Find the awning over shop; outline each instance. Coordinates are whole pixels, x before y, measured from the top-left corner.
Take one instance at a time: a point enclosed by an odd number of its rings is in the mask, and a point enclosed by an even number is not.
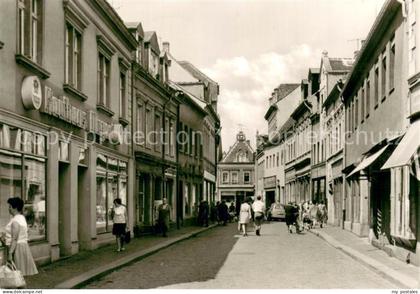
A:
[[[416,151],[420,144],[420,120],[411,125],[406,133],[390,157],[386,162],[381,169],[386,169],[410,164],[410,159]]]
[[[362,162],[346,177],[350,177],[356,173],[368,167],[369,166],[378,159],[381,154],[387,149],[388,145],[387,145],[381,149],[375,153],[374,153],[371,155],[362,160]]]

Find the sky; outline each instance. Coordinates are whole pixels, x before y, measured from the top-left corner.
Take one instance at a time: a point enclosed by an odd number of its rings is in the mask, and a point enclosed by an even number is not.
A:
[[[178,60],[188,60],[219,84],[218,111],[221,117],[223,150],[227,151],[234,143],[239,130],[243,130],[254,148],[256,132],[267,134],[267,123],[263,117],[268,108],[268,99],[273,91],[279,84],[288,82],[299,83],[307,74],[309,67],[319,67],[322,51],[327,50],[329,57],[353,57],[355,50],[359,49],[360,39],[365,39],[385,0],[108,0],[124,21],[141,21],[145,31],[156,31],[160,42],[169,42],[171,54]]]

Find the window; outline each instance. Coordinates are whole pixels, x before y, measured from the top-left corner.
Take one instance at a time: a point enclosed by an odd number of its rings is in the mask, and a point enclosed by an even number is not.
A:
[[[144,113],[144,108],[142,104],[138,102],[137,107],[137,132],[143,136],[144,136],[145,130],[145,126],[144,122],[145,118]],[[137,144],[144,145],[144,140],[140,141],[141,138],[137,137],[136,137],[137,139],[136,140]]]
[[[135,36],[138,43],[138,46],[136,52],[136,61],[138,64],[142,64],[143,60],[143,44],[141,36],[136,31],[136,36]]]
[[[266,156],[266,161],[265,159],[266,163],[266,168],[268,168],[268,156]]]
[[[355,128],[356,130],[359,122],[358,118],[359,102],[357,98],[356,97],[355,104]]]
[[[18,3],[18,53],[26,56],[36,63],[41,64],[42,24],[42,0],[19,0]]]
[[[109,107],[110,105],[110,86],[109,82],[110,76],[110,61],[106,56],[99,52],[98,57],[98,75],[97,79],[98,89],[98,104],[104,106]]]
[[[170,152],[170,156],[175,156],[175,144],[176,140],[175,135],[176,129],[174,127],[174,120],[172,119],[170,119],[169,140]]]
[[[223,172],[222,175],[222,183],[226,183],[224,184],[228,183],[229,179],[229,174],[227,172]]]
[[[379,100],[379,70],[377,66],[376,65],[374,76],[374,102],[375,108],[378,104]]]
[[[277,160],[277,167],[279,167],[279,153],[277,153],[276,162]]]
[[[249,172],[245,172],[244,175],[244,183],[249,183],[250,181],[250,173]]]
[[[96,225],[97,233],[109,232],[112,228],[111,210],[113,206],[113,199],[120,198],[123,204],[127,206],[127,163],[101,154],[97,154],[96,179],[96,194],[97,192],[96,201]]]
[[[403,166],[405,167],[395,168],[391,169],[391,235],[403,238],[404,239],[416,239],[411,229],[411,222],[416,220],[410,217],[411,206],[415,206],[415,198],[409,199],[414,196],[414,192],[410,198],[410,181],[413,179],[410,179],[409,166]],[[414,203],[410,202],[414,200]]]
[[[120,72],[119,89],[119,116],[122,118],[126,118],[126,75],[124,72]]]
[[[150,50],[149,70],[149,72],[154,76],[152,77],[157,77],[158,73],[159,59],[157,55],[153,52]]]
[[[146,141],[146,148],[150,148],[151,144],[151,137],[153,130],[153,123],[154,125],[153,117],[153,113],[151,108],[146,107],[146,114],[145,119],[146,117],[145,123],[145,127],[146,131],[145,135]]]
[[[364,88],[362,88],[361,95],[361,112],[360,119],[361,117],[361,122],[363,122],[365,117],[365,92]]]
[[[387,72],[386,59],[385,54],[384,52],[384,56],[382,60],[382,71],[381,82],[381,86],[382,98],[385,98],[387,93],[386,92],[386,80]]]
[[[156,152],[160,152],[161,151],[160,146],[160,142],[161,136],[160,138],[161,130],[161,117],[159,114],[155,114],[154,127],[153,141],[152,144],[154,145],[154,149]]]
[[[395,66],[395,45],[394,38],[392,38],[391,41],[390,53],[389,70],[389,84],[390,92],[393,88],[394,90],[394,82],[395,84],[394,78],[395,72],[394,74]]]
[[[0,207],[0,225],[4,228],[10,219],[7,203],[7,199],[13,196],[22,198],[24,202],[23,212],[28,224],[28,236],[30,241],[39,240],[44,240],[46,236],[46,203],[47,199],[46,190],[46,166],[47,162],[46,151],[46,137],[41,134],[27,131],[4,124],[0,124],[0,200],[2,204]]]
[[[236,172],[232,172],[232,184],[237,184],[238,182],[238,173]]]
[[[367,77],[366,90],[366,118],[368,118],[370,109],[370,91],[371,93],[370,84],[369,77]]]
[[[81,90],[81,35],[69,22],[66,26],[65,41],[65,83],[70,85],[79,90]]]

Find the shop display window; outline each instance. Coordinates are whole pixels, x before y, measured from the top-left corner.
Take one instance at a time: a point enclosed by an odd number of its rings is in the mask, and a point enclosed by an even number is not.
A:
[[[112,223],[111,213],[114,199],[121,198],[123,204],[127,206],[127,162],[119,161],[117,159],[100,154],[97,154],[97,163],[96,176],[97,181],[96,213],[96,224],[97,232],[100,233],[111,232],[113,221]]]
[[[21,197],[24,201],[24,207],[23,212],[28,224],[28,235],[30,241],[39,240],[44,240],[46,236],[46,163],[47,163],[45,145],[46,137],[38,133],[20,129],[4,124],[0,124],[0,230],[4,230],[5,225],[8,223],[11,217],[8,211],[7,199],[11,197]]]

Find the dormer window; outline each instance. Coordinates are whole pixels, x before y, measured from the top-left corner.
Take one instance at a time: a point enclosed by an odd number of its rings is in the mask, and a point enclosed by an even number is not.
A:
[[[152,77],[157,77],[158,74],[159,58],[152,50],[150,50],[149,67],[149,72],[154,76]]]
[[[143,60],[143,55],[142,57],[143,51],[143,41],[140,35],[139,35],[137,31],[135,37],[138,43],[138,46],[136,52],[136,61],[138,64],[142,64]]]

